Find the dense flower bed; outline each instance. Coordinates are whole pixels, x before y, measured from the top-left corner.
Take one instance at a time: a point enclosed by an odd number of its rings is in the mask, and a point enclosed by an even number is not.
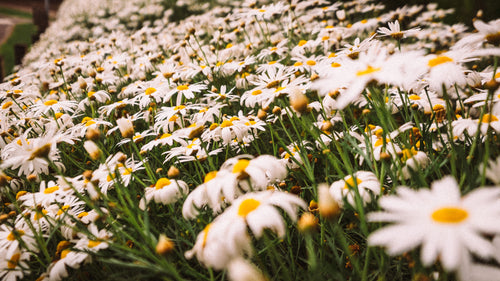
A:
[[[462,24],[447,25],[440,21],[452,11],[439,9],[437,5],[407,6],[388,12],[382,5],[370,0],[339,2],[320,1],[258,2],[250,1],[222,3],[149,0],[66,0],[61,6],[58,17],[26,57],[22,66],[0,85],[1,174],[0,279],[55,280],[131,279],[138,280],[433,280],[498,280],[500,273],[500,187],[500,145],[500,75],[497,70],[500,53],[500,20],[485,22],[476,18],[473,31]],[[181,11],[193,14],[184,19]]]

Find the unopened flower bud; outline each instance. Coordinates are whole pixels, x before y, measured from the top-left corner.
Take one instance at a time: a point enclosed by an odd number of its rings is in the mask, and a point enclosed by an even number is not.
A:
[[[92,160],[98,160],[100,157],[102,153],[98,146],[92,141],[88,140],[84,142],[84,147],[85,149],[89,154]]]
[[[298,112],[301,113],[305,113],[307,110],[308,105],[309,101],[307,97],[301,92],[301,91],[297,90],[291,94],[290,99],[290,103],[293,109]]]
[[[123,138],[131,138],[134,134],[134,130],[133,125],[131,120],[126,118],[121,118],[117,120],[116,121],[120,131]]]
[[[170,167],[167,173],[168,178],[177,178],[180,174],[180,173],[179,169],[174,166],[170,166]]]
[[[314,214],[307,212],[302,215],[298,221],[297,226],[300,232],[304,233],[308,233],[312,232],[317,229],[318,224],[318,220]]]
[[[338,202],[336,201],[330,193],[329,188],[327,184],[322,184],[318,185],[318,207],[320,215],[325,218],[329,219],[333,218],[339,213],[340,209]]]
[[[92,128],[88,128],[86,132],[86,139],[94,141],[97,141],[100,137],[100,131],[98,129]]]
[[[171,252],[172,252],[175,246],[174,242],[165,235],[163,234],[161,234],[159,238],[159,240],[156,246],[156,252],[161,255],[166,255]]]

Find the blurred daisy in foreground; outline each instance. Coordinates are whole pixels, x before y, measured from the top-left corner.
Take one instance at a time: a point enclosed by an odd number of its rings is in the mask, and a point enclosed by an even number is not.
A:
[[[478,188],[461,198],[460,189],[454,178],[448,176],[440,180],[433,182],[430,189],[421,189],[417,191],[404,186],[397,188],[397,194],[381,198],[379,203],[383,211],[368,214],[369,221],[388,222],[394,223],[374,232],[367,238],[370,246],[385,246],[389,255],[398,255],[411,250],[421,245],[421,259],[424,266],[431,266],[438,258],[446,271],[454,271],[460,268],[466,260],[467,254],[473,254],[481,258],[489,258],[494,256],[495,248],[485,235],[500,234],[500,207],[498,203],[500,198],[500,188]]]
[[[267,191],[247,193],[235,200],[232,205],[228,208],[200,233],[193,248],[184,255],[189,259],[195,255],[199,261],[209,267],[213,267],[219,269],[227,267],[230,261],[236,258],[245,255],[251,255],[251,248],[248,228],[257,239],[263,235],[265,229],[269,229],[279,237],[284,237],[286,232],[286,226],[281,214],[276,207],[283,209],[292,220],[296,222],[299,209],[306,209],[307,205],[301,198],[291,194],[279,191],[265,190]]]

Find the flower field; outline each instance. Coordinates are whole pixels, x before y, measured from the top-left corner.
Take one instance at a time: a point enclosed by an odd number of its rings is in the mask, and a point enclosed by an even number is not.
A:
[[[391,11],[375,1],[363,0],[336,2],[320,0],[263,1],[67,0],[60,7],[58,17],[24,59],[23,64],[0,85],[0,224],[0,279],[5,280],[450,280],[500,280],[500,185],[500,112],[500,74],[497,70],[500,53],[500,20],[483,21],[479,13],[471,29],[463,24],[446,25],[442,20],[454,11],[440,9],[436,4],[405,6]]]

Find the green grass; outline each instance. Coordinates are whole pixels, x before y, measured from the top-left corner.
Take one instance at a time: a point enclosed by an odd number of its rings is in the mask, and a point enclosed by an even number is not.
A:
[[[3,7],[0,7],[0,14],[19,17],[31,19],[32,18],[32,14],[29,12],[22,11],[20,10]]]
[[[4,59],[4,65],[5,77],[12,72],[14,65],[14,46],[17,44],[23,44],[28,46],[31,46],[32,35],[36,33],[36,26],[30,22],[25,24],[19,24],[15,26],[13,31],[8,39],[4,44],[0,46],[0,54]]]

